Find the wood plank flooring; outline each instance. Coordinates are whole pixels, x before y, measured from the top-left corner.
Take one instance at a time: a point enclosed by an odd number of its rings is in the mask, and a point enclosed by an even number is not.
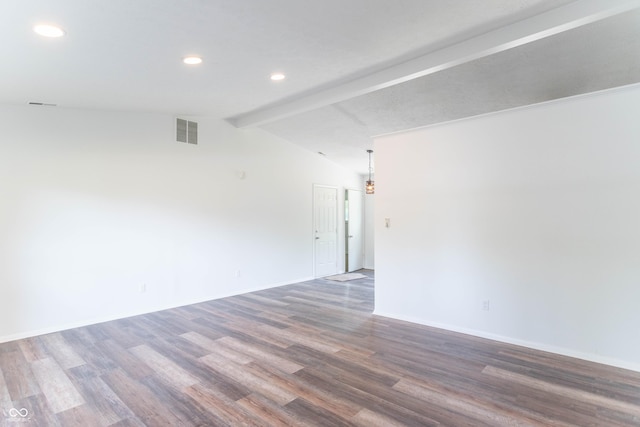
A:
[[[69,426],[409,426],[640,426],[640,373],[633,372],[372,315],[373,303],[373,271],[364,271],[368,278],[342,283],[321,279],[17,341],[0,344],[0,426]]]

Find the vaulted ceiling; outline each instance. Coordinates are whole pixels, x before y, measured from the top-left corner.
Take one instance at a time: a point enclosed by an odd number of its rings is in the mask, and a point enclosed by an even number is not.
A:
[[[366,149],[371,148],[373,136],[619,86],[640,82],[640,1],[618,0],[320,0],[104,0],[32,0],[0,2],[0,54],[4,60],[0,70],[0,104],[43,102],[69,108],[159,112],[177,115],[207,115],[225,119],[239,127],[258,127],[364,174],[367,168]],[[43,39],[31,31],[34,23],[57,23],[67,34],[60,39]],[[180,61],[187,55],[202,56],[203,64],[188,67]],[[268,79],[272,72],[283,72],[287,78],[277,83]]]

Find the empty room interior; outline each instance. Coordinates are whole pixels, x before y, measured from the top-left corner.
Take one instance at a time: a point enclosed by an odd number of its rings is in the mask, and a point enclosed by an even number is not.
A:
[[[640,0],[139,0],[133,1],[31,0],[0,2],[0,329],[0,426],[640,426]]]

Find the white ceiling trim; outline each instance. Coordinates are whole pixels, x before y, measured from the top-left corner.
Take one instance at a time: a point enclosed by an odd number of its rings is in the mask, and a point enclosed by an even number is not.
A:
[[[580,0],[473,38],[396,65],[355,80],[306,96],[230,118],[229,122],[240,128],[259,126],[288,117],[349,99],[431,74],[500,52],[564,32],[626,12],[640,7],[640,0]]]

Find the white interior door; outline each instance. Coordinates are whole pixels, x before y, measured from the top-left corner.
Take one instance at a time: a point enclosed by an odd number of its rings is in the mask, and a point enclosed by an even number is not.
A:
[[[336,187],[314,186],[314,273],[315,277],[323,277],[337,273],[338,249],[338,191]]]
[[[347,271],[352,272],[363,268],[363,195],[362,191],[356,190],[346,190],[346,206],[345,213],[346,235]]]

